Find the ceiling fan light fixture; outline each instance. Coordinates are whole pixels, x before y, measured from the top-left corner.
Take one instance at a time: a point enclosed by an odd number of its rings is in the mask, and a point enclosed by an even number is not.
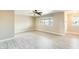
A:
[[[35,10],[33,11],[34,15],[36,14],[41,16],[43,12],[42,12],[38,10]]]

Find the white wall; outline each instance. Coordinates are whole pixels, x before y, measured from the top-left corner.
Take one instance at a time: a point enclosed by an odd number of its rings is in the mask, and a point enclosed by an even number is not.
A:
[[[65,30],[64,17],[64,12],[59,12],[55,13],[43,16],[35,18],[23,15],[15,15],[15,33],[24,32],[25,31],[36,30],[46,32],[58,34],[60,34],[60,35],[64,34]],[[55,24],[51,27],[49,27],[43,26],[39,24],[40,18],[44,18],[45,17],[53,17],[54,23]]]
[[[15,33],[17,33],[27,31],[34,30],[34,18],[32,17],[27,16],[23,15],[15,15]]]
[[[64,34],[65,29],[64,20],[64,12],[57,12],[57,13],[46,15],[41,17],[37,17],[36,20],[36,30],[47,32],[52,33],[59,34],[63,35],[61,34]],[[51,27],[48,27],[40,25],[39,20],[40,22],[40,18],[44,17],[42,18],[47,17],[53,17],[54,23],[55,24]]]
[[[9,11],[11,10],[7,11],[9,10],[2,10],[4,11],[0,10],[0,40],[9,38],[14,37],[14,11]]]

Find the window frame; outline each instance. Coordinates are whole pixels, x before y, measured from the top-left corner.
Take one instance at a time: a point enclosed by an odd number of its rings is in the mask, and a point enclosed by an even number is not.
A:
[[[72,21],[73,21],[73,25],[75,25],[75,26],[79,26],[79,16],[73,16]],[[76,18],[78,18],[77,20]],[[75,18],[75,17],[77,17]],[[75,22],[77,22],[75,23]],[[76,19],[76,20],[75,20]]]
[[[44,26],[53,26],[53,21],[54,23],[53,17],[45,17],[40,19],[40,24]],[[46,22],[48,19],[48,23]]]

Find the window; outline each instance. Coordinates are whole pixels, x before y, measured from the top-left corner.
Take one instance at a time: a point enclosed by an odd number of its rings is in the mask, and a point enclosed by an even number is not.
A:
[[[73,25],[79,25],[79,16],[74,16],[73,19]]]
[[[49,24],[49,20],[47,18],[45,21],[44,19],[44,24],[48,26]]]
[[[53,18],[51,17],[46,17],[44,18],[43,18],[40,20],[40,24],[46,26],[53,26]]]

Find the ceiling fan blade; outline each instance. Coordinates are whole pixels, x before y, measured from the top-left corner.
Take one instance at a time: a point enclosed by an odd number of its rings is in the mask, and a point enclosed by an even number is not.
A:
[[[34,14],[40,15],[43,13],[37,10],[35,10],[33,11],[34,15],[36,15]]]

